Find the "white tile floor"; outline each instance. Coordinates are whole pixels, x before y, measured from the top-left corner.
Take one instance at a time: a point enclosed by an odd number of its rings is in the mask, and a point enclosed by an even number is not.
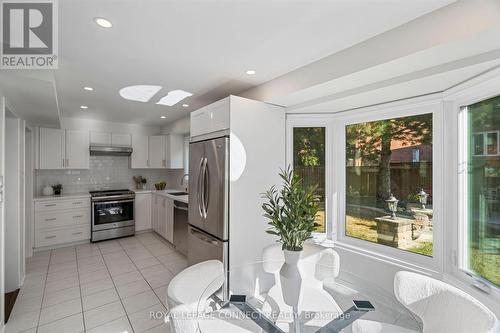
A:
[[[174,275],[187,266],[186,258],[172,248],[158,236],[152,233],[145,233],[131,237],[97,243],[61,248],[36,254],[27,260],[26,269],[26,278],[6,327],[6,333],[21,332],[55,333],[98,332],[114,333],[169,332],[169,327],[160,319],[150,318],[150,311],[166,312],[165,303],[166,287]]]

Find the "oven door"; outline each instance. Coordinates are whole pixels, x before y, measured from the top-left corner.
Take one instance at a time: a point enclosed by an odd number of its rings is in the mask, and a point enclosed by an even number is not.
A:
[[[134,216],[134,199],[124,199],[126,200],[104,201],[96,201],[92,202],[92,229],[93,231],[117,228],[135,225]]]

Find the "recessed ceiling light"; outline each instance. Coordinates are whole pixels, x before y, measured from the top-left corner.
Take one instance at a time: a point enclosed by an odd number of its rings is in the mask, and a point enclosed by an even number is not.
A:
[[[120,96],[127,100],[131,100],[141,102],[147,102],[163,87],[154,85],[136,85],[134,86],[130,86],[123,88],[119,91]]]
[[[256,71],[254,70],[247,70],[246,73],[248,75],[252,75],[256,74]]]
[[[165,116],[160,116],[161,119],[165,119],[167,117]]]
[[[174,91],[170,91],[167,95],[160,99],[156,104],[164,105],[168,106],[172,106],[176,104],[182,100],[187,97],[192,96],[192,93],[182,90],[172,90]]]
[[[181,106],[185,107],[189,107],[189,104],[184,104]]]
[[[97,18],[94,18],[95,23],[104,28],[111,28],[113,26],[111,22],[108,20],[104,18],[99,17],[95,17]]]
[[[80,108],[83,109],[88,109],[88,106],[84,105],[81,105]]]
[[[95,89],[91,88],[93,87],[85,86],[83,89],[87,91],[92,91]]]

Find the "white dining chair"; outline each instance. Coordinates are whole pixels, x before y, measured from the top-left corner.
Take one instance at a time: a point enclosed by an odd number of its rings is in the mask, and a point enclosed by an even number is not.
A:
[[[394,285],[394,290],[397,300],[423,321],[423,333],[500,333],[500,324],[495,315],[485,306],[473,297],[457,288],[446,283],[420,274],[405,271],[401,271],[395,274]],[[366,320],[357,320],[353,325],[353,333],[414,333],[415,331],[389,324]]]

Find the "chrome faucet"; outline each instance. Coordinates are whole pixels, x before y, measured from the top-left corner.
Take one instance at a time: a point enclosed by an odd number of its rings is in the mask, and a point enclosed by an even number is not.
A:
[[[189,174],[184,174],[182,178],[181,179],[180,184],[182,187],[185,183],[184,182],[185,179],[189,180]],[[188,186],[185,187],[186,191],[187,193],[188,191]]]

